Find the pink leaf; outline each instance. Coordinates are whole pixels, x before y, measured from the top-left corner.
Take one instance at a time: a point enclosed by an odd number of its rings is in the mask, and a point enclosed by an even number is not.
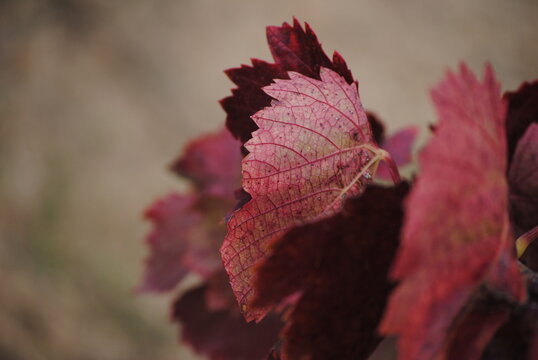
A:
[[[421,153],[419,159],[422,172],[407,201],[402,243],[392,274],[402,282],[392,296],[381,327],[385,334],[399,334],[399,353],[402,360],[434,359],[442,353],[449,329],[454,319],[482,284],[517,301],[524,301],[525,290],[513,251],[513,240],[508,219],[508,188],[505,176],[506,170],[505,103],[501,100],[499,85],[495,80],[491,67],[487,67],[484,80],[480,83],[466,66],[462,65],[459,74],[448,73],[445,80],[431,92],[440,120],[433,139]]]
[[[339,210],[345,197],[359,195],[370,180],[381,157],[381,150],[374,145],[369,124],[360,102],[356,85],[350,85],[338,74],[322,67],[319,81],[296,73],[289,72],[290,80],[278,80],[263,90],[275,99],[271,106],[256,113],[253,118],[259,128],[245,145],[250,153],[243,161],[243,187],[252,197],[251,201],[234,213],[228,224],[228,233],[221,249],[224,265],[230,277],[233,290],[247,320],[261,320],[268,309],[249,309],[247,305],[253,296],[252,280],[254,272],[253,266],[266,257],[269,244],[292,227],[332,215]]]

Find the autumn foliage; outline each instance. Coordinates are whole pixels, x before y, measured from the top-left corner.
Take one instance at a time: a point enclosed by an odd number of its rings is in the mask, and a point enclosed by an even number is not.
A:
[[[146,239],[150,250],[140,291],[173,291],[187,274],[197,274],[200,284],[179,294],[172,308],[172,318],[181,324],[182,340],[212,359],[367,359],[385,337],[395,337],[400,360],[513,359],[538,360],[538,242],[533,241],[538,235],[538,81],[523,84],[518,90],[501,95],[501,87],[490,65],[477,77],[463,62],[457,71],[451,72],[430,92],[438,117],[427,144],[418,152],[418,169],[409,180],[401,180],[398,169],[410,163],[417,129],[411,126],[387,137],[382,121],[362,106],[357,82],[340,54],[327,57],[310,26],[294,23],[267,27],[267,37],[274,63],[253,59],[251,64],[225,71],[237,87],[220,103],[227,113],[226,128],[191,142],[170,169],[193,183],[190,192],[170,194],[152,205],[145,213],[154,226]]]

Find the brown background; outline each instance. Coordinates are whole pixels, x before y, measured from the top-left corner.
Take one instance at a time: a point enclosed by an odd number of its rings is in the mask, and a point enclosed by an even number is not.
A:
[[[339,0],[265,1],[81,0],[0,0],[0,359],[94,359],[99,360],[190,359],[190,350],[176,343],[176,329],[168,323],[168,297],[134,296],[132,290],[141,275],[144,250],[142,239],[149,226],[141,218],[142,209],[156,197],[187,186],[165,170],[187,139],[220,126],[225,116],[216,101],[228,94],[231,85],[221,70],[247,62],[250,57],[269,59],[263,26],[290,21],[293,15],[312,24],[327,51],[339,50],[360,82],[363,104],[383,117],[391,131],[410,123],[420,123],[424,140],[426,124],[435,118],[426,90],[441,78],[445,69],[465,60],[477,71],[487,59],[492,63],[505,89],[512,89],[524,80],[538,77],[538,6],[536,1],[466,0],[443,1]]]

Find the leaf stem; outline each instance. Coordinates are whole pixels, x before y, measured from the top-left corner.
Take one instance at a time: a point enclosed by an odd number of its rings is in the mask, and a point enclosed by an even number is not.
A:
[[[386,152],[383,155],[382,160],[388,165],[391,177],[395,185],[401,182],[401,177],[396,164],[388,152],[384,151]]]
[[[342,190],[339,196],[340,197],[344,196],[366,172],[367,171],[377,162],[381,160],[383,156],[381,153],[377,152],[373,158],[369,160],[367,164],[363,166],[361,170],[349,184],[343,189]]]
[[[532,229],[522,235],[516,240],[516,244],[517,254],[518,258],[521,258],[530,244],[535,240],[538,238],[538,225]]]
[[[324,214],[329,210],[356,184],[364,174],[386,156],[390,157],[386,151],[380,148],[374,147],[368,144],[364,144],[359,147],[370,150],[374,155],[362,168],[361,170],[345,188],[343,188],[336,198],[320,213]]]

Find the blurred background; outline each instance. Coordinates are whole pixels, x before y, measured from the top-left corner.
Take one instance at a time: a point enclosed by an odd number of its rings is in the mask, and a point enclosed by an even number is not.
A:
[[[177,343],[177,328],[169,322],[169,296],[137,296],[132,292],[142,273],[145,248],[142,240],[149,227],[141,217],[143,209],[156,198],[172,190],[186,190],[186,185],[165,170],[188,139],[221,126],[225,116],[216,100],[228,95],[232,85],[221,71],[249,61],[250,56],[270,60],[265,40],[265,25],[279,25],[295,16],[311,24],[328,53],[336,49],[345,57],[360,85],[363,104],[385,119],[390,132],[410,123],[420,123],[424,141],[427,124],[435,119],[427,92],[443,75],[444,71],[464,60],[480,72],[485,61],[491,61],[504,89],[514,89],[521,81],[538,78],[538,1],[485,0],[473,1],[319,0],[273,1],[205,0],[0,0],[0,360],[69,359],[78,360],[197,359],[188,348]]]

